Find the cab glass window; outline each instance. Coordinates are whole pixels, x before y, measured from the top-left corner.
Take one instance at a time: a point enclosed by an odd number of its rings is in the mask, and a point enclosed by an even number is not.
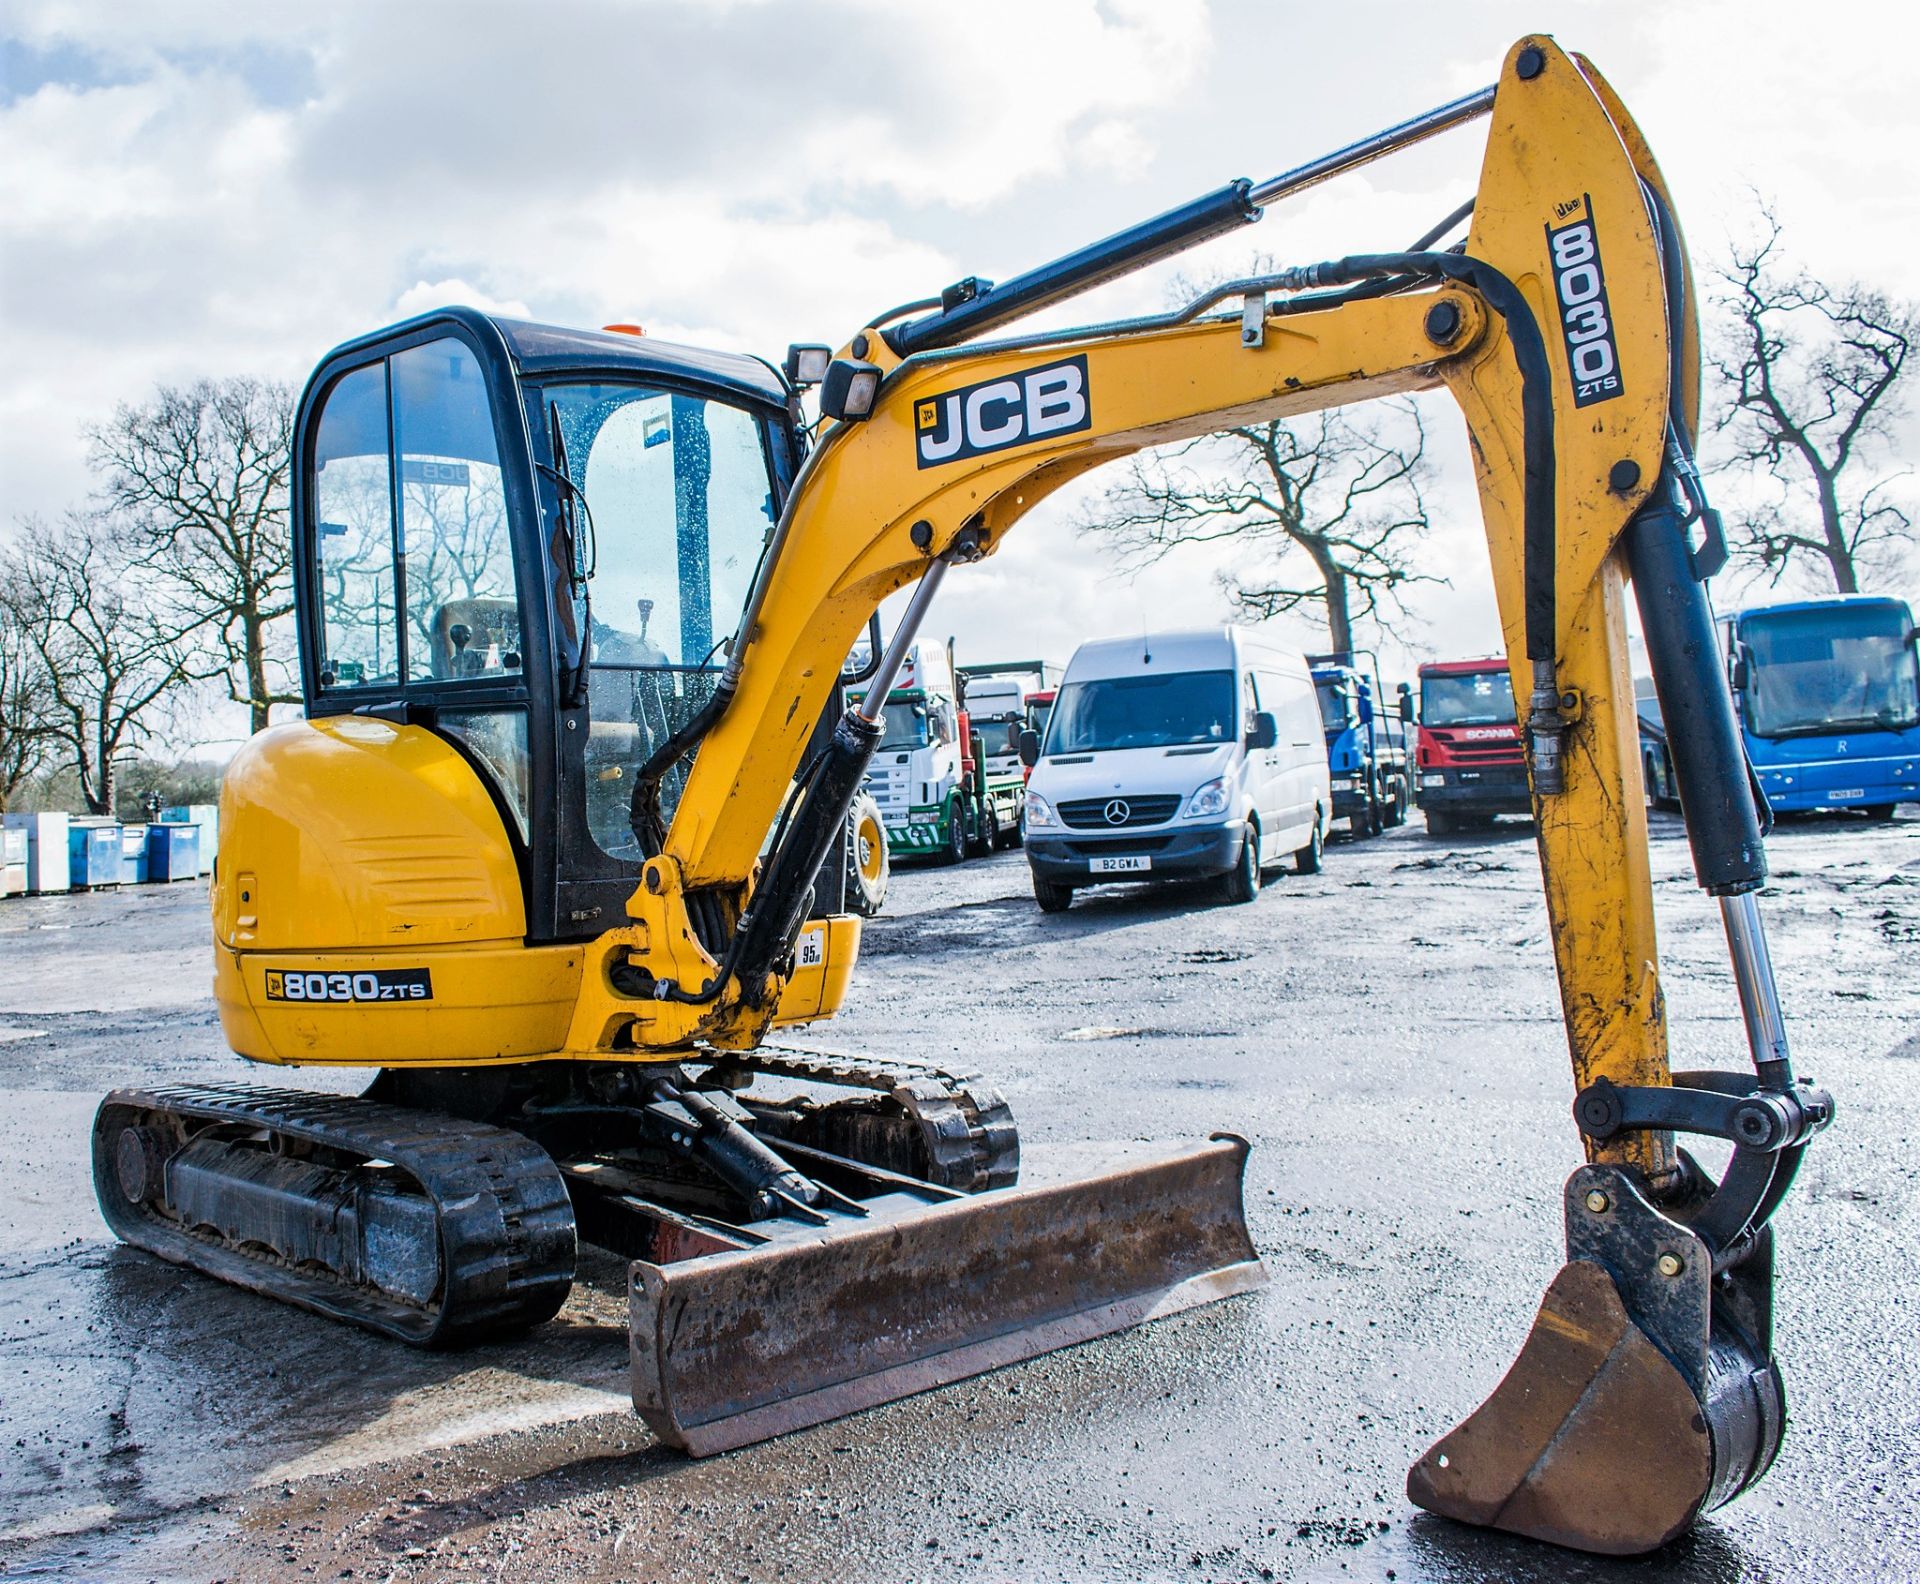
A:
[[[556,451],[583,500],[590,531],[583,553],[586,597],[575,618],[589,633],[588,824],[597,845],[612,857],[640,857],[630,826],[633,775],[654,750],[709,698],[774,521],[774,498],[763,423],[748,411],[716,401],[625,383],[595,382],[551,386],[545,394],[558,429]],[[662,786],[662,808],[670,817],[683,771]]]
[[[484,379],[474,353],[459,339],[445,338],[397,352],[391,361],[407,627],[407,669],[409,680],[437,680],[518,674],[522,667],[522,641],[503,482]]]
[[[398,682],[401,673],[390,488],[389,414],[385,363],[354,370],[337,381],[325,399],[315,438],[314,538],[319,614],[317,673],[322,689]]]

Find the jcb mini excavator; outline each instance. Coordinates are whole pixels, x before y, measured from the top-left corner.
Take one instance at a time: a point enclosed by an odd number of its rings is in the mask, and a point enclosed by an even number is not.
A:
[[[841,1005],[860,938],[829,865],[878,736],[877,705],[840,711],[843,660],[887,594],[918,584],[863,688],[881,702],[942,578],[995,551],[1028,511],[1071,478],[1145,446],[1368,398],[1444,387],[1465,411],[1528,758],[1585,1163],[1565,1186],[1566,1260],[1507,1379],[1411,1470],[1410,1498],[1437,1513],[1605,1553],[1649,1550],[1757,1481],[1781,1444],[1785,1396],[1771,1341],[1772,1216],[1832,1102],[1794,1074],[1754,896],[1766,877],[1761,822],[1713,643],[1704,583],[1725,553],[1693,462],[1700,359],[1690,270],[1667,188],[1633,120],[1588,62],[1534,36],[1509,52],[1496,85],[1260,185],[1243,180],[1000,285],[973,279],[874,319],[839,349],[795,347],[783,372],[751,358],[447,310],[344,344],[319,366],[298,409],[292,510],[306,719],[257,735],[227,773],[213,905],[218,1009],[232,1048],[253,1062],[380,1068],[364,1098],[224,1086],[115,1091],[98,1112],[93,1162],[105,1217],[125,1240],[200,1271],[414,1343],[452,1343],[539,1324],[562,1304],[581,1238],[630,1257],[633,1399],[660,1437],[697,1455],[771,1436],[1258,1284],[1240,1198],[1245,1142],[1225,1136],[1069,1182],[1017,1187],[1017,1134],[1003,1099],[977,1075],[770,1042]],[[1233,282],[1168,315],[983,339],[1040,308],[1258,218],[1263,204],[1482,115],[1491,127],[1475,198],[1407,251],[1351,256]],[[1721,903],[1754,1072],[1670,1071],[1623,613],[1630,582],[1666,722],[1698,880]],[[1675,1141],[1682,1134],[1733,1146],[1717,1183]],[[803,424],[798,391],[817,382],[821,422]]]

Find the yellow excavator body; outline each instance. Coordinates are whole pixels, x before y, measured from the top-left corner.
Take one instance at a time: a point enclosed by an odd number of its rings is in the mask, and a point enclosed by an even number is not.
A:
[[[1056,488],[1141,448],[1384,396],[1446,389],[1466,415],[1529,767],[1585,1164],[1567,1187],[1568,1260],[1507,1383],[1412,1471],[1412,1499],[1444,1514],[1599,1551],[1647,1550],[1758,1479],[1780,1443],[1785,1401],[1771,1353],[1771,1215],[1832,1102],[1793,1076],[1752,897],[1766,870],[1724,684],[1699,639],[1716,533],[1690,457],[1700,362],[1690,276],[1666,184],[1622,103],[1588,63],[1538,36],[1515,44],[1494,87],[1261,185],[1242,181],[1000,286],[967,280],[830,348],[795,348],[783,380],[750,359],[445,311],[346,344],[315,372],[295,426],[296,575],[309,720],[255,738],[228,773],[213,910],[221,1023],[235,1051],[262,1063],[380,1067],[362,1101],[216,1086],[110,1095],[95,1132],[96,1181],[111,1224],[162,1256],[413,1341],[445,1342],[539,1322],[564,1301],[577,1237],[631,1257],[635,1404],[667,1441],[713,1452],[1260,1285],[1240,1198],[1247,1145],[1228,1134],[1077,1181],[1018,1187],[1018,1140],[1005,1101],[976,1075],[768,1042],[839,1009],[857,958],[861,925],[838,904],[839,848],[900,658],[947,571],[987,557]],[[1258,217],[1262,204],[1481,114],[1491,125],[1465,240],[1276,271],[1139,321],[990,338],[1025,314]],[[1629,586],[1650,639],[1701,883],[1722,899],[1755,1074],[1670,1073],[1625,633]],[[883,599],[915,585],[908,616],[858,675],[846,663]],[[1717,1186],[1674,1144],[1676,1130],[1731,1139],[1735,1163]],[[830,1102],[753,1093],[760,1077],[837,1089]],[[818,383],[821,424],[800,421],[801,388]]]

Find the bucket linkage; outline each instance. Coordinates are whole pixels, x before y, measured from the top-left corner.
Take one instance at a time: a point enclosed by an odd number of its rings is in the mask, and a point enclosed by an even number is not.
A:
[[[1716,1188],[1684,1150],[1678,1188],[1655,1199],[1636,1171],[1602,1163],[1580,1168],[1565,1189],[1567,1262],[1551,1283],[1519,1357],[1487,1401],[1414,1464],[1406,1485],[1411,1501],[1437,1514],[1589,1551],[1638,1555],[1684,1533],[1698,1515],[1730,1502],[1764,1475],[1780,1445],[1786,1418],[1784,1383],[1772,1350],[1773,1212],[1794,1176],[1807,1143],[1834,1115],[1830,1097],[1802,1081],[1773,1090],[1744,1075],[1681,1071],[1670,1087],[1623,1088],[1602,1080],[1582,1091],[1573,1108],[1582,1132],[1599,1143],[1639,1129],[1718,1136],[1736,1145],[1728,1171]]]

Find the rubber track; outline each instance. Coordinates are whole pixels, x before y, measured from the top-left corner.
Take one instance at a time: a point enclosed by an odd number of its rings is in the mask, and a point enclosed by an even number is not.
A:
[[[103,1101],[94,1126],[95,1184],[107,1221],[122,1239],[159,1256],[276,1298],[418,1345],[451,1345],[529,1327],[551,1318],[566,1299],[574,1276],[577,1244],[571,1201],[556,1165],[537,1144],[505,1129],[359,1098],[226,1084],[115,1090]],[[440,1230],[442,1280],[436,1301],[418,1307],[339,1277],[235,1247],[207,1234],[193,1232],[123,1196],[113,1161],[120,1128],[158,1112],[183,1121],[190,1136],[208,1123],[261,1129],[396,1166],[413,1178],[435,1205]]]
[[[1005,1098],[978,1073],[958,1072],[906,1058],[880,1062],[861,1057],[798,1047],[764,1045],[725,1059],[725,1064],[770,1076],[887,1093],[920,1121],[932,1159],[931,1181],[970,1193],[1008,1186],[1018,1179],[1019,1149],[1017,1128]]]

